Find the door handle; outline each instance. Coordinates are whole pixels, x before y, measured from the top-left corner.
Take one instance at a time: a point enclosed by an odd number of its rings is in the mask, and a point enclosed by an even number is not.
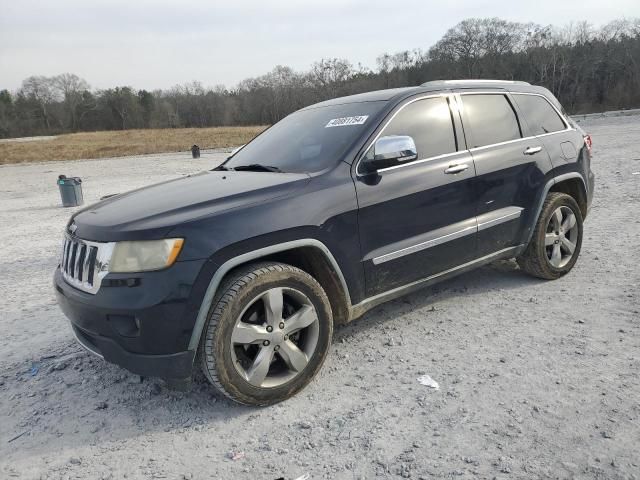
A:
[[[525,155],[533,155],[541,151],[542,149],[541,145],[536,147],[528,147],[524,152]]]
[[[467,169],[470,166],[467,164],[451,164],[444,172],[444,173],[449,174],[454,174],[459,173]]]

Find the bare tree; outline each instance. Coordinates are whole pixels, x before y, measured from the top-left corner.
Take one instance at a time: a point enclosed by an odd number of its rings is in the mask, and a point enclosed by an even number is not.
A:
[[[430,49],[430,57],[445,62],[458,62],[462,68],[466,77],[470,78],[478,76],[477,66],[480,59],[485,54],[484,43],[481,19],[469,19],[461,22],[457,25],[446,32],[442,39],[437,42],[435,46]]]
[[[323,87],[333,84],[346,81],[350,79],[354,73],[352,64],[346,59],[331,58],[329,59],[323,59],[311,65],[311,77],[316,85]]]
[[[387,88],[405,85],[409,83],[409,75],[410,71],[426,61],[428,56],[420,49],[414,49],[397,52],[393,54],[386,53],[377,57],[376,61],[378,69],[378,74],[384,78],[384,86]]]
[[[136,112],[138,105],[135,95],[130,87],[117,87],[114,89],[109,89],[101,92],[101,99],[103,103],[116,117],[118,127],[123,130],[134,127],[130,121]]]
[[[523,24],[515,22],[510,22],[496,18],[488,18],[484,19],[472,18],[461,22],[447,31],[441,40],[437,42],[435,46],[430,49],[429,56],[437,60],[448,62],[458,62],[463,68],[464,75],[469,78],[477,78],[483,73],[479,68],[482,58],[487,56],[497,58],[508,53],[514,53],[522,51],[526,48],[528,36],[538,28],[535,24]]]
[[[69,116],[70,120],[70,127],[73,132],[78,129],[78,118],[79,114],[78,109],[83,100],[83,93],[89,90],[89,84],[83,79],[74,74],[68,73],[63,73],[52,78],[52,84],[59,96],[63,98],[65,109]]]
[[[42,118],[47,131],[51,130],[51,125],[49,109],[54,102],[59,99],[55,87],[53,78],[44,76],[31,76],[24,80],[22,84],[21,93],[28,98],[34,101],[38,108],[37,114]]]

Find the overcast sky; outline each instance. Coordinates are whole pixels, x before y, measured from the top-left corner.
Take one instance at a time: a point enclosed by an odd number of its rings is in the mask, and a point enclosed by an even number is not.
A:
[[[65,72],[75,73],[87,80],[94,89],[123,85],[149,89],[164,88],[197,79],[207,86],[222,84],[230,86],[247,77],[265,73],[279,63],[301,71],[322,57],[340,57],[370,67],[375,67],[375,58],[382,53],[417,48],[427,49],[441,37],[449,27],[466,18],[498,16],[513,21],[560,24],[583,20],[599,25],[616,18],[640,16],[640,0],[538,0],[526,3],[510,0],[463,0],[436,3],[423,0],[325,0],[321,1],[247,0],[178,0],[171,2],[159,0],[0,0],[0,88],[17,89],[25,77],[32,75],[53,75]]]

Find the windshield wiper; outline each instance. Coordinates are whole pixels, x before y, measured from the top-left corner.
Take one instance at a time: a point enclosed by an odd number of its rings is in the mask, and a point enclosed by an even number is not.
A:
[[[282,173],[282,170],[278,167],[259,164],[251,164],[249,165],[243,165],[232,167],[233,170],[238,171],[258,171],[271,172]]]

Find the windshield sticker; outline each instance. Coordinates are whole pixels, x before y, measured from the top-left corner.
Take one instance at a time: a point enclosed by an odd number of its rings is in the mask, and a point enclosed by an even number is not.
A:
[[[368,118],[368,114],[363,116],[355,116],[338,118],[332,119],[326,124],[325,128],[345,126],[356,125],[361,125],[365,123]]]

